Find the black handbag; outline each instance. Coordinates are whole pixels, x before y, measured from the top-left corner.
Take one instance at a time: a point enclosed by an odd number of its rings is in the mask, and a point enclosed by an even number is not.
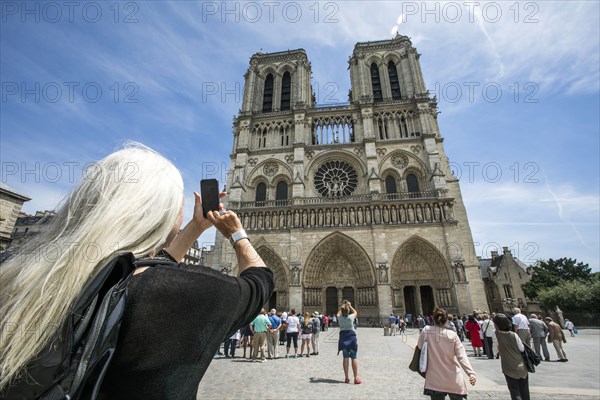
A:
[[[419,366],[420,359],[421,353],[421,349],[417,346],[415,346],[413,357],[409,365],[409,369],[414,372],[416,372],[424,378],[425,378],[425,373],[421,372]]]
[[[525,350],[524,352],[521,352],[521,354],[528,372],[533,373],[535,372],[535,366],[539,365],[542,359],[525,343],[523,343]]]

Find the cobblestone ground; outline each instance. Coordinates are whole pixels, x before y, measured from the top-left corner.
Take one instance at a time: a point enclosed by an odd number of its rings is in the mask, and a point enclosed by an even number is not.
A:
[[[331,329],[320,334],[320,355],[308,358],[268,360],[264,363],[254,363],[240,357],[244,353],[238,348],[235,359],[217,358],[213,360],[199,387],[197,399],[302,399],[313,398],[336,399],[427,399],[423,394],[423,378],[407,369],[417,339],[416,331],[404,336],[383,337],[383,329],[358,328],[359,350],[359,376],[363,383],[358,385],[344,383],[341,354],[337,356],[338,329]],[[568,342],[564,347],[570,362],[542,362],[535,373],[529,375],[531,399],[600,399],[600,335],[581,334],[574,338],[567,337]],[[472,357],[471,345],[466,345],[468,355],[478,378],[477,384],[469,389],[469,399],[510,399],[499,361]],[[549,349],[552,360],[556,358],[556,353],[551,345]],[[280,356],[285,355],[285,346],[280,346]]]

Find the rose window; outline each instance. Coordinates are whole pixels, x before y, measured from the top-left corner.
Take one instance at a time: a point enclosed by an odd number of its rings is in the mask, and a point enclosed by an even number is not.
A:
[[[356,188],[358,183],[358,176],[353,167],[342,161],[329,161],[320,166],[314,177],[314,182],[315,188],[320,195],[330,197],[348,196],[352,194]]]

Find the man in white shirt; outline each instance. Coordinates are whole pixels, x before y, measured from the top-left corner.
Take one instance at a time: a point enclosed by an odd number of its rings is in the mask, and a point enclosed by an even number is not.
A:
[[[531,334],[529,328],[529,322],[526,316],[524,316],[519,308],[514,308],[513,311],[514,315],[512,321],[515,331],[521,340],[529,346],[531,346]]]
[[[489,359],[494,359],[493,345],[495,334],[495,329],[494,324],[487,314],[484,314],[483,318],[483,322],[481,327],[482,331],[484,337],[483,338],[485,353]]]

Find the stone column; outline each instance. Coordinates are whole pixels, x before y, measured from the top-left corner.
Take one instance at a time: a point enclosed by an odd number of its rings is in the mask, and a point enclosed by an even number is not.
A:
[[[281,106],[281,101],[282,79],[282,74],[278,72],[274,74],[274,80],[273,84],[274,84],[273,92],[272,107],[273,111],[277,111],[280,110]]]
[[[303,292],[302,294],[303,289],[302,286],[291,286],[289,289],[289,305],[290,309],[292,308],[296,308],[296,309],[299,313],[302,311],[303,307]]]
[[[387,64],[382,62],[379,66],[380,79],[382,90],[382,96],[384,101],[392,99],[391,86],[388,71]]]
[[[390,314],[393,310],[393,301],[392,296],[393,296],[391,288],[389,284],[379,284],[376,286],[377,292],[377,304],[379,311],[379,317],[384,318]]]
[[[402,308],[404,315],[407,311],[404,295],[404,290],[405,286],[403,286],[399,289],[400,291],[400,301],[398,305],[398,306]]]
[[[296,64],[294,72],[291,76],[291,96],[290,101],[291,109],[293,110],[296,102],[300,102],[304,101],[303,97],[303,73],[304,75],[303,69],[302,62],[300,61]]]
[[[415,286],[415,294],[416,312],[417,316],[419,315],[423,315],[422,302],[420,292],[420,286]]]
[[[397,139],[401,138],[397,117],[392,116],[388,119],[387,124],[388,122],[388,136],[392,139]]]

